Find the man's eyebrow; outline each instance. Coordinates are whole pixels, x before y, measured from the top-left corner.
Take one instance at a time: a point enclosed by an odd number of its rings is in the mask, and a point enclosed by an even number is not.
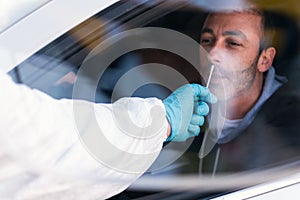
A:
[[[208,33],[213,34],[213,30],[209,28],[206,27],[202,29],[201,34],[206,33]]]
[[[247,40],[247,39],[246,35],[242,32],[238,30],[233,30],[235,31],[226,31],[221,35],[226,36],[236,36],[240,37],[245,40]]]
[[[231,31],[226,31],[221,35],[226,36],[236,36],[241,38],[245,40],[248,40],[246,35],[241,31],[237,30],[233,30]],[[205,33],[209,33],[212,34],[215,32],[210,28],[204,27],[201,32],[201,34]]]

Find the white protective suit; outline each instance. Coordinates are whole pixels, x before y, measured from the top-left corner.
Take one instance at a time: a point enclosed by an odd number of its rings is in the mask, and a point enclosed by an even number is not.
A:
[[[139,127],[147,126],[156,120],[161,120],[161,125],[157,132],[141,139],[126,133],[113,117],[112,104],[95,104],[78,100],[56,100],[39,91],[30,89],[26,86],[15,84],[6,73],[0,73],[1,97],[0,101],[1,111],[0,118],[1,122],[0,129],[1,136],[0,157],[0,199],[56,199],[105,199],[122,191],[137,179],[151,164],[159,153],[166,138],[168,124],[165,115],[165,109],[160,99],[152,98],[147,99],[133,98],[125,98],[117,101],[118,112],[127,111],[132,122],[136,122]],[[82,142],[82,133],[90,132],[94,116],[107,141],[94,141],[97,148],[90,148]],[[80,123],[74,119],[74,104],[79,108],[87,106],[94,108],[93,115],[82,113],[83,117],[79,115]],[[151,118],[150,111],[154,107],[162,109],[164,120],[160,118]],[[102,162],[96,154],[93,149],[102,151],[108,161]],[[115,149],[101,149],[109,141]],[[138,162],[138,158],[151,154],[146,161],[142,159]],[[143,155],[140,157],[131,159],[130,155]]]

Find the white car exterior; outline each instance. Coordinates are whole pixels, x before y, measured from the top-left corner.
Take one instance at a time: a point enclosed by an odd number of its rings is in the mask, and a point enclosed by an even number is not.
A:
[[[18,9],[11,6],[20,7],[19,1],[8,1],[11,3],[3,5],[5,6],[0,9],[5,10],[7,5],[9,10],[15,10],[15,16],[10,15],[7,19],[11,19],[2,25],[5,27],[0,34],[0,56],[2,59],[1,69],[4,71],[8,71],[23,61],[35,52],[40,49],[53,40],[89,17],[113,4],[117,0],[92,0],[84,1],[62,0],[53,0],[47,1],[43,0],[39,1],[25,0],[21,5],[32,2],[32,8],[28,8],[23,10],[22,14],[18,13]]]

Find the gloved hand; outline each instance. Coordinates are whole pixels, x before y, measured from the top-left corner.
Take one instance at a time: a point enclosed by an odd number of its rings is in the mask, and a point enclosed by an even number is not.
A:
[[[171,133],[166,141],[175,141],[179,142],[186,141],[188,138],[196,136],[200,133],[200,128],[204,123],[204,118],[209,112],[209,107],[207,103],[217,103],[217,98],[211,93],[210,93],[209,89],[198,84],[188,84],[181,87],[176,90],[169,96],[162,101],[165,106],[167,117],[171,127]]]

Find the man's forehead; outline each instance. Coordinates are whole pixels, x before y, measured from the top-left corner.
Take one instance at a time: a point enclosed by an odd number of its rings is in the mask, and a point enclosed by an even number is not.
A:
[[[230,12],[222,13],[224,12],[220,13],[213,13],[208,15],[203,27],[202,28],[202,33],[221,34],[224,36],[235,36],[240,37],[247,40],[248,36],[251,35],[256,35],[260,38],[262,36],[263,30],[261,24],[261,17],[250,13],[244,12],[246,13],[240,12]]]
[[[237,18],[238,17],[245,16],[253,18],[260,20],[262,19],[262,16],[256,13],[247,11],[229,11],[227,12],[221,12],[209,13],[207,17],[207,18],[222,17],[232,17],[232,20]]]
[[[257,15],[252,14],[247,12],[225,12],[223,13],[212,13],[208,15],[205,21],[203,28],[209,28],[206,26],[220,25],[220,24],[229,26],[233,26],[233,27],[238,25],[239,26],[245,27],[254,26],[254,28],[261,28],[262,21],[262,17]]]

